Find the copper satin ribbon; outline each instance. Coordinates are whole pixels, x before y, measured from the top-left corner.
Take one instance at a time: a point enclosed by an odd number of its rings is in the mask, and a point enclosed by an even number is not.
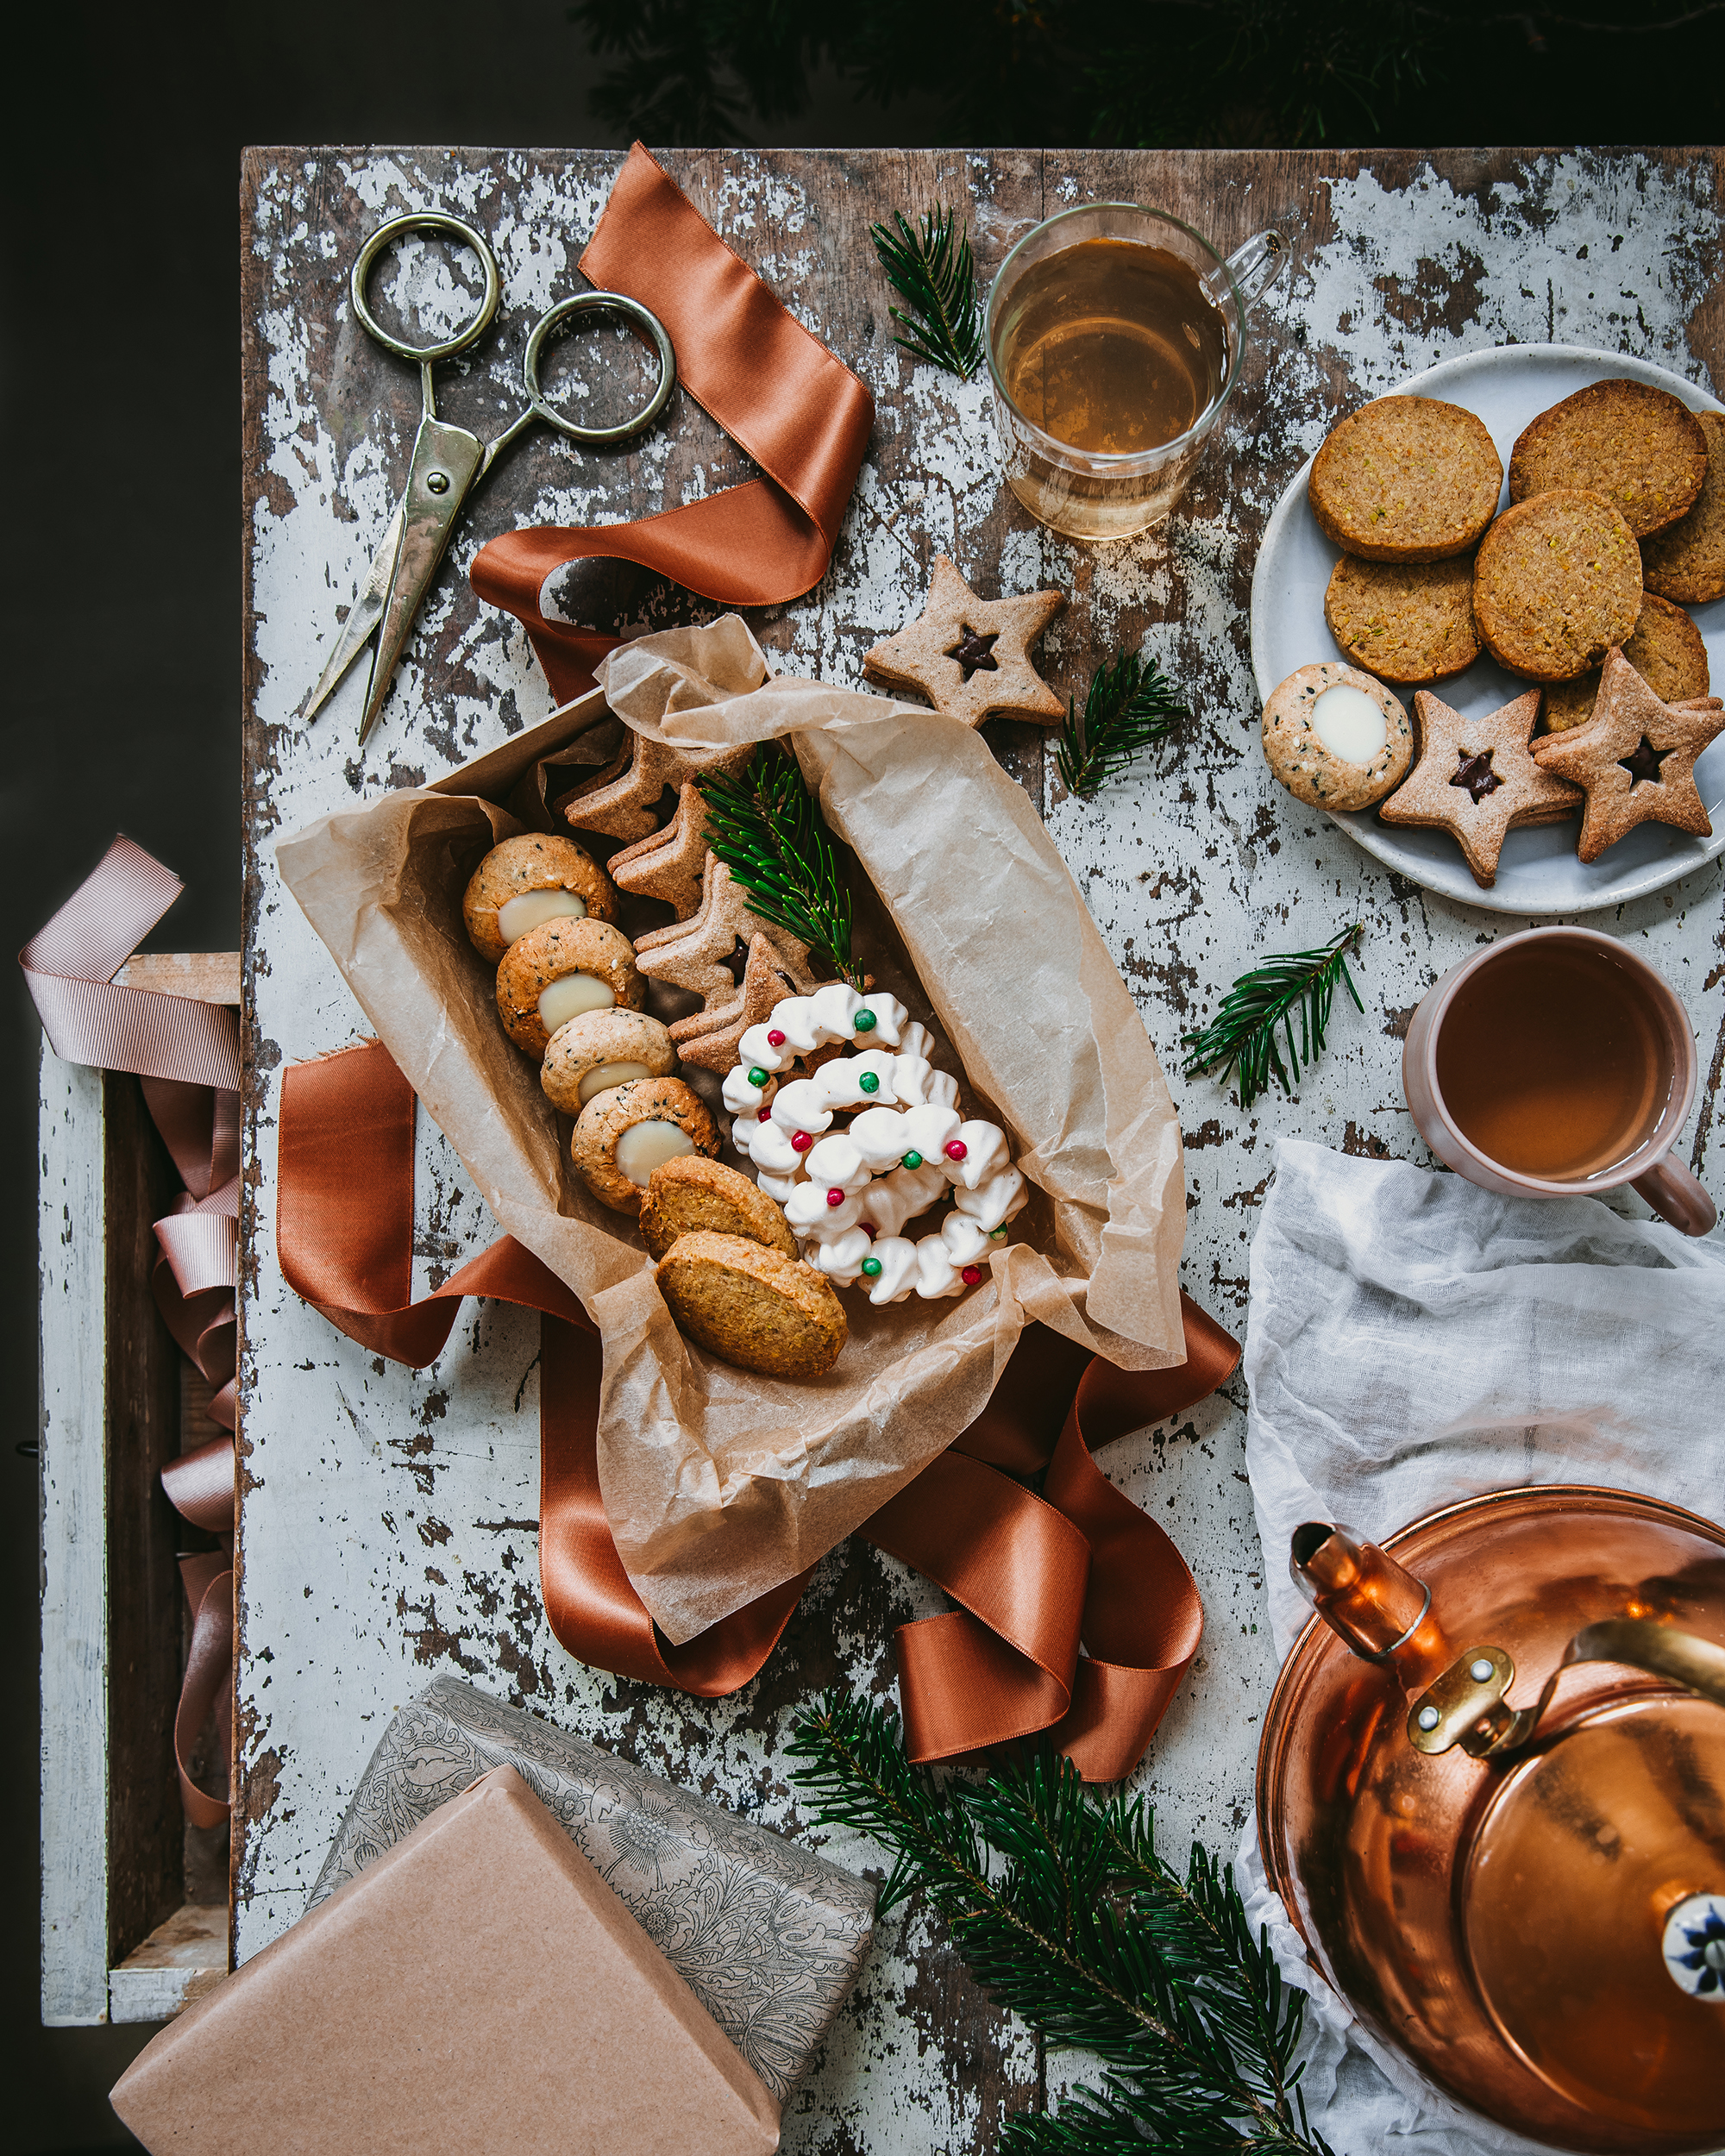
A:
[[[731,605],[766,606],[799,598],[825,575],[874,421],[871,395],[724,243],[638,141],[627,157],[579,266],[596,285],[645,304],[669,331],[681,385],[758,466],[763,476],[640,521],[599,527],[537,527],[501,536],[480,550],[469,573],[475,593],[522,619],[560,703],[591,688],[594,664],[618,640],[544,615],[540,600],[546,578],[571,560],[599,556],[632,561],[702,596]]]
[[[147,1105],[185,1186],[154,1230],[159,1249],[152,1291],[172,1335],[214,1388],[211,1418],[231,1432],[235,1423],[236,1235],[239,1194],[241,1058],[236,1014],[225,1006],[116,985],[112,979],[185,888],[179,878],[131,841],[118,836],[95,871],[18,956],[50,1045],[60,1060],[139,1075]],[[184,1557],[180,1570],[194,1625],[175,1728],[176,1759],[188,1818],[205,1827],[227,1818],[229,1804],[202,1791],[188,1771],[189,1753],[213,1706],[226,1751],[231,1718],[233,1440],[223,1438],[181,1457],[162,1471],[163,1485],[179,1512],[195,1525],[225,1536],[227,1551]]]
[[[1091,1448],[1180,1413],[1213,1392],[1238,1363],[1238,1344],[1182,1296],[1189,1360],[1176,1369],[1132,1374],[1115,1369],[1038,1325],[1027,1329],[983,1415],[861,1531],[942,1587],[961,1608],[901,1628],[897,1636],[906,1739],[917,1759],[949,1758],[1044,1730],[1093,1782],[1118,1779],[1134,1767],[1198,1647],[1202,1613],[1190,1574],[1170,1539],[1095,1467]],[[464,1294],[492,1295],[543,1313],[541,1583],[552,1630],[572,1655],[593,1666],[712,1698],[732,1692],[756,1675],[785,1628],[807,1576],[787,1582],[681,1647],[660,1635],[618,1559],[599,1488],[596,1438],[602,1357],[594,1331],[570,1290],[511,1237],[494,1244],[429,1298],[411,1302],[413,1094],[386,1050],[373,1044],[286,1071],[279,1128],[278,1253],[288,1285],[370,1351],[419,1366],[442,1351]],[[1047,1468],[1041,1498],[1012,1477]]]

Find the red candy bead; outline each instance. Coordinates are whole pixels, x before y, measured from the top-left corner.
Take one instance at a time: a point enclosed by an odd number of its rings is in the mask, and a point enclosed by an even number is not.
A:
[[[875,1238],[877,1232],[876,1227],[871,1223],[865,1220],[859,1224],[867,1238],[871,1242]]]
[[[966,1285],[974,1286],[982,1281],[982,1274],[979,1268],[973,1264],[963,1267],[960,1277]]]
[[[847,1194],[842,1188],[830,1188],[826,1194],[826,1202],[829,1207],[837,1208],[844,1204]]]
[[[770,1110],[763,1106],[757,1112],[757,1121],[763,1123],[770,1121]]]
[[[775,1029],[769,1031],[767,1036],[769,1045],[775,1050],[784,1046],[787,1037],[783,1031]]]
[[[944,1150],[946,1157],[955,1162],[961,1162],[967,1156],[968,1148],[963,1141],[955,1138],[948,1142]]]
[[[800,1153],[807,1151],[814,1142],[812,1133],[799,1131],[792,1134],[790,1143],[793,1150]]]

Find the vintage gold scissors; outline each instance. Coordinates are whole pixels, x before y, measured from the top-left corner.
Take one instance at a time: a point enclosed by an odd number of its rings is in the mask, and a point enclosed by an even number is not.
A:
[[[594,447],[620,442],[644,431],[663,411],[675,385],[675,355],[666,328],[648,308],[620,294],[594,291],[568,298],[548,309],[529,332],[522,367],[528,406],[489,443],[436,416],[432,368],[470,348],[491,325],[499,307],[502,283],[495,254],[483,235],[461,219],[442,212],[420,212],[392,219],[370,235],[354,262],[350,279],[354,312],[372,339],[386,350],[420,367],[423,404],[406,486],[332,653],[304,710],[307,723],[313,718],[374,631],[378,633],[358,738],[363,743],[386,699],[396,665],[466,498],[501,454],[536,420],[542,420],[571,440]],[[656,351],[660,370],[657,385],[643,409],[614,427],[585,427],[551,407],[542,392],[537,371],[546,342],[588,313],[619,317]],[[372,312],[367,289],[371,272],[385,248],[416,231],[454,236],[473,250],[484,271],[485,290],[476,317],[453,336],[425,348],[413,347],[388,332]]]

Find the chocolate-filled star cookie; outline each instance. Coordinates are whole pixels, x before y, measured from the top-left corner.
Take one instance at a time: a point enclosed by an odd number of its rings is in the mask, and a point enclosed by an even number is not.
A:
[[[1653,819],[1694,836],[1710,837],[1713,827],[1692,776],[1697,756],[1725,727],[1725,705],[1713,697],[1675,704],[1664,704],[1624,657],[1621,649],[1613,649],[1606,658],[1592,718],[1585,724],[1540,741],[1534,754],[1542,770],[1579,784],[1585,791],[1586,806],[1578,855],[1588,864],[1640,824]]]
[[[1478,886],[1491,887],[1504,838],[1512,826],[1562,819],[1580,805],[1579,790],[1538,766],[1527,747],[1540,710],[1540,693],[1534,689],[1495,711],[1477,718],[1465,718],[1430,692],[1417,692],[1414,700],[1421,752],[1406,782],[1378,808],[1379,818],[1386,823],[1448,830],[1456,839]]]
[[[873,680],[924,695],[935,710],[975,726],[992,713],[1057,725],[1065,716],[1066,705],[1047,687],[1030,662],[1029,649],[1066,603],[1062,593],[1051,590],[991,601],[978,599],[948,556],[936,557],[929,599],[920,617],[866,655],[864,670]]]

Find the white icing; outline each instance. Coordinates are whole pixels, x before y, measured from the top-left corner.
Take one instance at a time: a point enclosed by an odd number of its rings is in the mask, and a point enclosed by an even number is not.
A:
[[[809,1261],[822,1273],[848,1287],[856,1282],[862,1263],[870,1254],[869,1238],[861,1227],[853,1227],[831,1241],[814,1244],[808,1252]]]
[[[849,1133],[836,1132],[820,1139],[804,1156],[804,1167],[812,1183],[828,1188],[839,1188],[849,1193],[859,1191],[871,1181],[873,1171]]]
[[[538,998],[537,1012],[548,1034],[555,1034],[562,1025],[587,1012],[613,1007],[615,1000],[610,986],[593,975],[575,972],[549,983]]]
[[[825,1040],[849,1041],[853,1037],[855,1014],[862,1006],[862,998],[845,981],[825,984],[817,989],[810,1000],[811,1018]]]
[[[794,997],[784,1000],[775,1006],[768,1021],[768,1031],[780,1031],[787,1036],[782,1050],[776,1051],[788,1057],[810,1052],[823,1044],[826,1037],[815,1016],[813,998]]]
[[[845,1135],[858,1151],[873,1175],[884,1175],[898,1166],[908,1147],[903,1115],[893,1107],[872,1106],[854,1118]]]
[[[963,1158],[955,1161],[941,1156],[947,1179],[972,1191],[1010,1165],[1010,1155],[1003,1131],[996,1125],[980,1119],[961,1123],[956,1137],[966,1148]]]
[[[758,1110],[765,1097],[765,1089],[751,1083],[749,1075],[750,1066],[746,1061],[725,1074],[722,1085],[722,1098],[725,1108],[735,1116]]]
[[[751,1161],[775,1176],[795,1178],[801,1171],[804,1157],[791,1144],[790,1135],[780,1125],[770,1120],[765,1123],[755,1122],[748,1135]],[[733,1126],[733,1140],[742,1121]]]
[[[756,1178],[758,1187],[768,1195],[782,1206],[799,1186],[796,1179],[762,1172]]]
[[[560,888],[530,891],[507,901],[498,909],[499,932],[505,943],[511,945],[531,929],[550,919],[561,918],[585,918],[588,911],[586,900],[574,893]]]
[[[939,1232],[952,1263],[959,1267],[984,1261],[990,1247],[989,1233],[973,1217],[955,1210],[942,1222]]]
[[[763,1068],[770,1074],[775,1074],[786,1068],[794,1058],[794,1052],[787,1041],[776,1049],[768,1043],[767,1036],[770,1030],[775,1030],[769,1022],[747,1028],[739,1041],[740,1069],[745,1073],[751,1067]]]
[[[862,999],[862,1006],[874,1014],[876,1025],[871,1029],[864,1029],[859,1038],[867,1038],[889,1049],[902,1045],[901,1031],[908,1019],[908,1011],[900,1001],[887,992],[875,992]]]
[[[954,1108],[945,1106],[928,1104],[907,1111],[905,1119],[907,1150],[918,1151],[926,1163],[944,1162],[944,1146],[957,1134],[961,1119]]]
[[[887,1175],[877,1176],[862,1194],[862,1217],[871,1222],[883,1235],[897,1236],[907,1222],[928,1211],[946,1192],[945,1178],[931,1164],[916,1170],[900,1168]]]
[[[911,1291],[917,1267],[916,1249],[912,1241],[894,1235],[879,1236],[872,1245],[871,1255],[881,1262],[881,1271],[868,1282],[870,1304],[882,1306],[904,1300]]]
[[[795,1232],[808,1240],[825,1243],[858,1225],[862,1217],[861,1194],[848,1194],[837,1207],[828,1203],[828,1187],[806,1180],[797,1183],[783,1203],[787,1219]]]
[[[894,1073],[897,1058],[888,1050],[871,1050],[857,1056],[836,1058],[815,1073],[815,1081],[821,1086],[826,1103],[834,1108],[864,1106],[873,1103],[891,1104],[895,1101]]]
[[[958,1081],[949,1074],[935,1070],[922,1058],[900,1055],[896,1060],[894,1086],[902,1104],[908,1106],[935,1106],[956,1108],[958,1098]]]
[[[617,1168],[630,1181],[644,1189],[654,1169],[666,1161],[693,1152],[695,1144],[687,1131],[676,1124],[658,1120],[648,1120],[630,1126],[620,1134],[614,1149]]]
[[[1342,761],[1361,766],[1368,766],[1384,747],[1388,738],[1388,722],[1380,705],[1363,690],[1346,683],[1338,683],[1322,693],[1313,703],[1311,716],[1312,725],[1326,749]]]
[[[917,1021],[900,1026],[898,1045],[900,1054],[925,1060],[932,1060],[933,1041],[928,1029]]]
[[[583,1106],[599,1093],[631,1081],[648,1078],[653,1075],[647,1064],[632,1061],[619,1061],[599,1065],[583,1075],[579,1084],[579,1100]]]
[[[800,1078],[780,1087],[771,1106],[771,1118],[781,1129],[820,1134],[831,1127],[833,1114],[824,1104],[820,1087],[816,1081]]]
[[[962,1292],[964,1285],[939,1234],[925,1237],[914,1244],[918,1272],[916,1288],[919,1297],[928,1300],[939,1299]]]
[[[760,1126],[753,1115],[737,1115],[733,1120],[730,1133],[730,1142],[741,1158],[746,1162],[752,1161],[752,1135]]]
[[[973,1191],[960,1186],[953,1191],[954,1204],[960,1213],[976,1219],[985,1230],[991,1232],[1015,1216],[1028,1200],[1023,1175],[1016,1167],[1008,1167]]]

